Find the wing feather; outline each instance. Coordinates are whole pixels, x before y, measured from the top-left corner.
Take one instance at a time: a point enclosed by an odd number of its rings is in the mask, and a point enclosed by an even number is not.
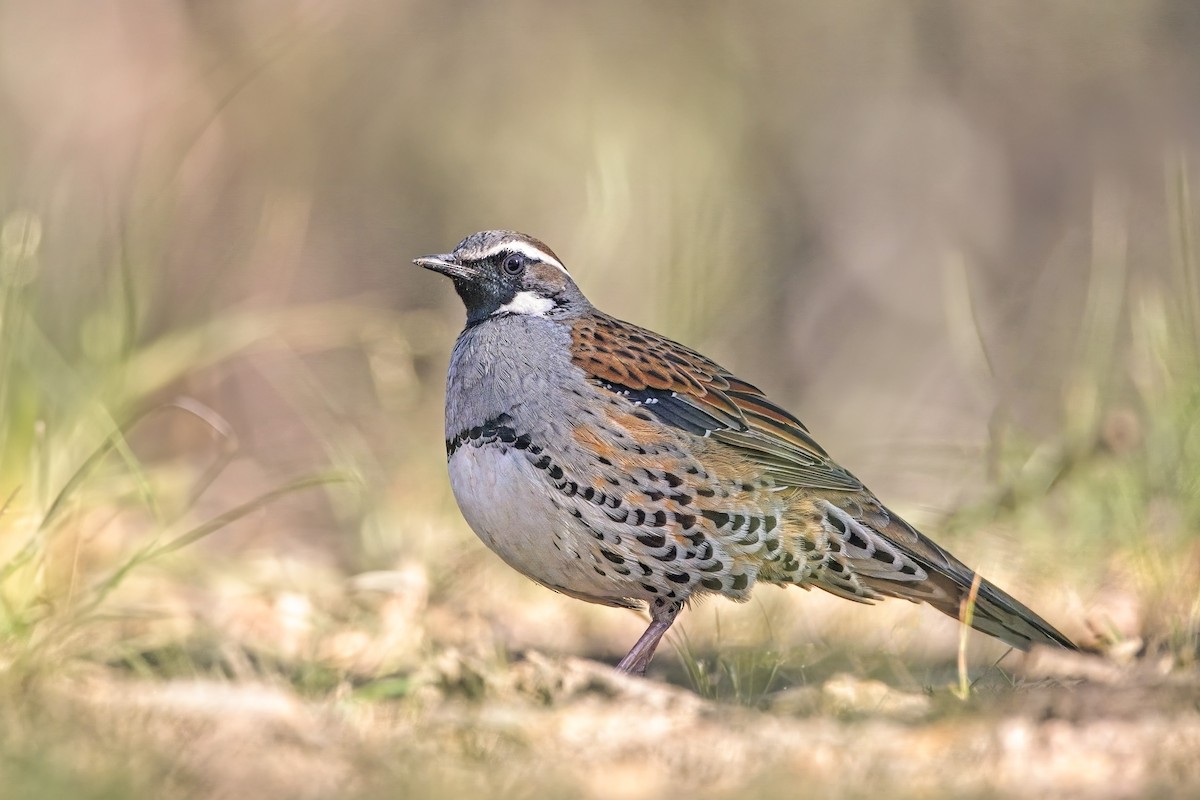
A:
[[[577,322],[573,328],[574,363],[602,388],[630,398],[666,423],[695,435],[707,435],[735,448],[760,465],[781,485],[855,492],[864,488],[858,479],[832,461],[797,418],[768,399],[763,392],[697,352],[653,332],[598,312]]]

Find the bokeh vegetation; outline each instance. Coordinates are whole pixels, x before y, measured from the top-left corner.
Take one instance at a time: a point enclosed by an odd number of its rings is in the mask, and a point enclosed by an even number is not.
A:
[[[1200,777],[1179,764],[1200,723],[1147,717],[1117,734],[1054,706],[1078,736],[1045,734],[1036,700],[1010,700],[1023,669],[996,642],[968,639],[974,706],[951,699],[960,631],[935,613],[895,602],[869,609],[803,592],[765,589],[744,607],[715,601],[691,610],[653,672],[684,690],[616,685],[570,656],[616,660],[644,625],[636,615],[586,606],[531,585],[484,550],[457,515],[445,481],[441,429],[442,376],[462,312],[448,287],[408,263],[482,228],[522,229],[552,244],[596,305],[707,351],[796,411],[829,450],[914,523],[1105,657],[1091,708],[1177,709],[1200,656],[1200,88],[1200,6],[1181,0],[972,3],[461,3],[295,0],[228,3],[0,1],[0,780],[18,797],[234,796],[251,784],[272,797],[436,794],[660,796],[667,786],[708,794],[783,794],[795,776],[850,795],[904,784],[918,795],[1022,792],[1021,767],[1044,754],[1050,790],[1169,793]],[[939,781],[916,779],[883,750],[850,782],[832,743],[819,760],[750,757],[772,735],[848,743],[895,737],[896,720],[911,727],[910,767],[925,763]],[[706,766],[704,744],[671,756],[638,738],[596,745],[582,730],[627,734],[629,714],[724,746],[732,773]],[[995,756],[974,778],[936,768],[944,737]],[[1171,744],[1122,773],[1106,741],[1160,742]]]

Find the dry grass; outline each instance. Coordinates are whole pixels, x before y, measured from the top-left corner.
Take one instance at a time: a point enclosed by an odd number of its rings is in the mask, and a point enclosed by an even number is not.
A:
[[[318,693],[298,691],[283,675],[262,668],[257,676],[145,679],[95,667],[24,686],[19,696],[6,694],[6,723],[0,772],[15,796],[294,797],[459,796],[466,791],[500,797],[564,796],[652,798],[672,790],[699,797],[792,796],[798,784],[821,796],[858,797],[881,790],[904,797],[1027,796],[1028,792],[1094,797],[1185,795],[1200,783],[1194,752],[1200,741],[1195,675],[1168,679],[1149,670],[1054,665],[1057,679],[979,692],[967,705],[943,692],[907,692],[849,675],[776,693],[758,710],[699,698],[691,691],[656,682],[624,679],[594,662],[536,656],[501,665],[491,657],[445,650],[419,667],[392,696],[340,684]],[[1091,671],[1090,681],[1063,680],[1063,671]]]

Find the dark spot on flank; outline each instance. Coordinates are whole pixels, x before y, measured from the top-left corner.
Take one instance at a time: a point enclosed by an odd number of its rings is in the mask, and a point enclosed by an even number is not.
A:
[[[674,516],[676,521],[683,530],[690,530],[696,524],[696,517],[693,515],[680,512],[675,512]]]
[[[657,533],[647,533],[636,536],[639,542],[645,546],[653,549],[657,549],[665,546],[666,542],[665,535]]]
[[[720,579],[711,577],[704,577],[700,579],[700,584],[711,591],[718,592],[722,590],[723,585]]]
[[[625,560],[623,557],[604,548],[600,548],[600,552],[603,556],[605,558],[615,564],[623,564]]]
[[[688,583],[691,577],[685,573],[668,573],[664,576],[671,581],[677,583]]]
[[[719,528],[724,528],[729,522],[730,517],[727,513],[702,509],[701,514]]]
[[[731,587],[734,591],[739,591],[745,589],[748,584],[748,577],[744,574],[734,575],[732,580]]]

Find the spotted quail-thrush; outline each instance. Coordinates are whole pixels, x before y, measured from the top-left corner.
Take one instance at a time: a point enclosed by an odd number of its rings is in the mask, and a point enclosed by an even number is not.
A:
[[[888,509],[853,475],[830,459],[800,421],[710,359],[669,339],[601,312],[588,302],[553,251],[535,238],[511,231],[485,231],[468,236],[451,253],[417,258],[415,264],[448,276],[467,309],[467,321],[450,361],[446,403],[446,444],[452,489],[465,519],[480,538],[512,567],[551,589],[587,601],[613,606],[648,607],[653,621],[617,669],[641,675],[681,608],[692,598],[714,593],[744,601],[758,582],[814,587],[863,603],[893,596],[926,603],[956,618],[977,576],[973,571]],[[971,625],[1022,650],[1040,642],[1073,649],[1075,644],[1036,614],[985,579],[978,584]]]

